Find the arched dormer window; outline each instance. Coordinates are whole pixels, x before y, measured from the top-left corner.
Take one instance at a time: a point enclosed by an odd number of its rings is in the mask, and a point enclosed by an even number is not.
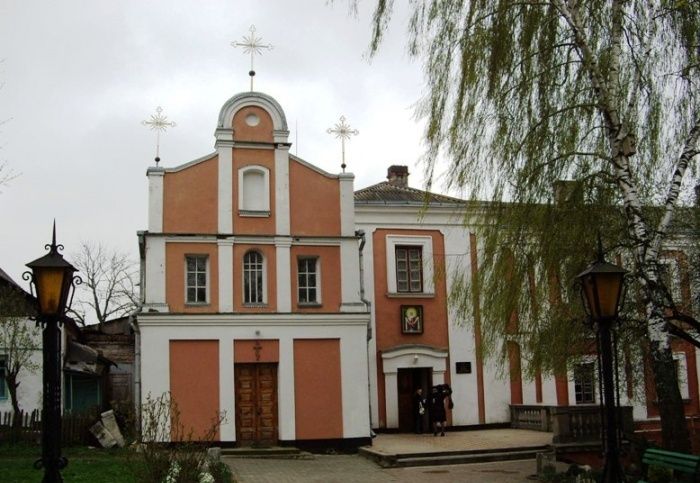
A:
[[[265,266],[265,260],[261,253],[257,251],[251,250],[244,255],[243,264],[243,301],[245,305],[251,305],[266,304]]]
[[[238,198],[239,212],[240,216],[270,216],[270,210],[269,170],[262,166],[253,165],[244,167],[239,170],[239,194]]]

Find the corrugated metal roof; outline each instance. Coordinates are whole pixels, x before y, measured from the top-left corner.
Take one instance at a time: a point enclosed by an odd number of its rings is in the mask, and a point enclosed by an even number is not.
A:
[[[446,204],[464,204],[465,200],[408,187],[397,186],[388,182],[382,182],[359,190],[354,193],[355,202],[360,203],[415,204],[435,203]]]

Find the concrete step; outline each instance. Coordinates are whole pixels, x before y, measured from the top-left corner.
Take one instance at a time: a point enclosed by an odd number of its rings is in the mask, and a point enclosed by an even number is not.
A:
[[[547,451],[547,446],[533,447],[499,449],[452,451],[425,453],[391,454],[386,454],[373,451],[370,446],[358,449],[360,454],[374,461],[381,466],[386,468],[462,464],[513,460],[532,459],[536,458],[537,453]]]
[[[272,447],[259,448],[253,447],[227,448],[222,449],[221,453],[222,457],[242,458],[269,459],[315,459],[311,453],[302,451],[294,447],[284,447],[274,446]]]

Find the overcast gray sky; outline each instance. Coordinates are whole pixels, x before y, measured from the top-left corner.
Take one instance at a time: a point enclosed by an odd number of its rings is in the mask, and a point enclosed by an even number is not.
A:
[[[412,63],[405,52],[406,15],[399,11],[381,52],[371,63],[365,60],[374,0],[360,0],[358,17],[348,16],[348,2],[340,0],[329,6],[325,0],[204,0],[119,0],[0,0],[0,79],[0,119],[12,119],[0,128],[0,155],[19,176],[0,193],[0,266],[19,282],[26,263],[44,254],[44,244],[49,241],[52,220],[56,217],[59,241],[65,245],[67,258],[84,241],[97,241],[137,256],[136,230],[146,229],[147,199],[146,168],[154,162],[155,134],[140,124],[160,105],[177,126],[161,137],[162,166],[176,166],[213,151],[213,134],[220,107],[232,95],[249,89],[249,56],[229,45],[247,34],[251,24],[275,49],[256,58],[256,89],[274,96],[285,110],[291,132],[292,152],[330,172],[340,172],[340,144],[325,131],[343,114],[360,133],[347,146],[348,171],[356,173],[356,189],[384,180],[389,164],[408,164],[413,187],[423,185],[420,165],[422,126],[414,120],[413,107],[422,94],[423,82],[420,65]]]

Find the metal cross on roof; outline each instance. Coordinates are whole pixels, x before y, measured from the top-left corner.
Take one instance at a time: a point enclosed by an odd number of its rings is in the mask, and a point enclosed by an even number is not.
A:
[[[159,151],[160,133],[166,131],[170,127],[175,127],[177,123],[168,121],[167,116],[162,114],[163,110],[160,106],[157,106],[155,114],[151,114],[150,119],[142,121],[142,125],[150,127],[151,130],[155,130],[157,137],[156,154],[155,161],[157,167],[160,160]]]
[[[345,157],[345,139],[349,140],[351,135],[358,135],[359,131],[355,129],[350,129],[350,126],[346,122],[346,118],[341,115],[340,122],[335,124],[334,128],[328,128],[326,133],[334,134],[336,138],[341,138],[342,154],[342,162],[341,167],[344,173],[346,168]]]
[[[236,47],[242,47],[245,54],[250,53],[251,64],[249,73],[251,80],[251,91],[253,91],[253,79],[255,75],[254,64],[254,55],[262,55],[264,49],[271,50],[274,48],[272,44],[262,44],[262,37],[257,37],[255,33],[256,31],[255,26],[251,25],[250,30],[250,34],[246,36],[243,36],[243,42],[236,42],[238,41],[231,42],[231,46]]]

